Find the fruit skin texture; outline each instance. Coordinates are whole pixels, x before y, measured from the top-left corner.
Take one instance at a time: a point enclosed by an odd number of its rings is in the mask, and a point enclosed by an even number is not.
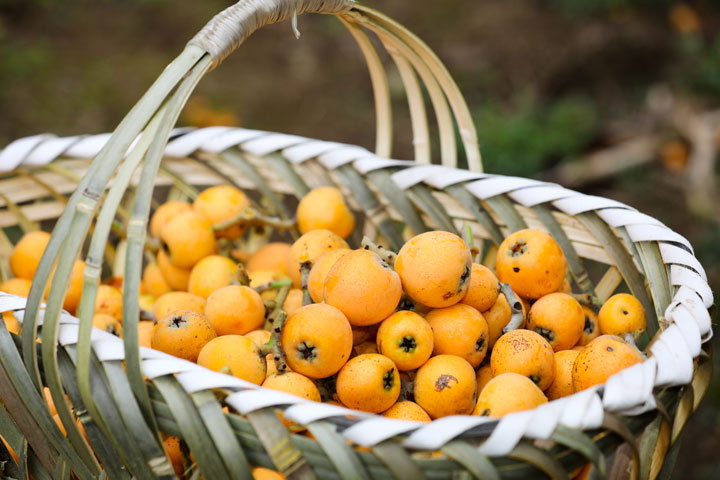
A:
[[[187,291],[188,287],[191,270],[190,268],[181,268],[172,264],[169,257],[162,248],[158,253],[157,258],[157,263],[164,278],[172,290],[181,291]]]
[[[620,293],[612,296],[604,303],[599,312],[598,317],[598,323],[600,334],[605,335],[614,335],[622,337],[626,334],[631,333],[636,339],[646,330],[646,319],[645,312],[642,305],[639,300],[630,294]]]
[[[151,341],[154,325],[152,321],[139,321],[138,324],[138,342],[141,347],[152,348]]]
[[[154,327],[151,342],[152,348],[189,361],[196,362],[203,347],[216,336],[212,326],[202,314],[188,310],[174,311],[160,319]]]
[[[592,341],[580,352],[573,365],[572,374],[573,387],[576,392],[586,389],[592,386],[604,383],[609,377],[623,369],[643,361],[643,357],[637,348],[627,343],[619,337],[608,335],[601,335]]]
[[[241,335],[262,327],[265,321],[265,308],[262,298],[256,291],[249,287],[237,285],[228,285],[217,290],[208,297],[204,312],[218,336],[233,334]]]
[[[149,229],[151,237],[160,238],[163,227],[176,215],[183,212],[189,211],[193,208],[190,203],[182,201],[168,201],[159,206],[158,209],[154,212],[150,221]]]
[[[355,224],[354,216],[345,202],[342,194],[336,187],[327,187],[315,188],[303,197],[299,203],[297,210],[297,217],[299,229],[303,233],[318,229],[326,229],[331,231],[343,238],[347,238],[353,231]]]
[[[173,436],[168,436],[163,442],[163,446],[166,453],[170,459],[174,472],[180,479],[184,478],[184,468],[182,458],[182,453],[180,445],[180,438]]]
[[[242,191],[235,187],[230,185],[218,185],[206,189],[197,196],[194,201],[192,206],[195,212],[203,217],[212,225],[232,218],[238,215],[251,205],[247,196]],[[237,238],[245,232],[246,228],[245,226],[236,225],[225,230],[218,232],[218,236],[233,239]]]
[[[498,339],[491,354],[491,368],[494,377],[504,373],[511,372],[523,375],[531,379],[543,391],[550,386],[555,376],[555,368],[554,353],[552,348],[545,338],[535,332],[528,330],[519,329],[508,332]]]
[[[402,420],[424,422],[430,422],[431,418],[420,406],[413,402],[409,401],[401,401],[396,403],[387,410],[382,413],[382,416]]]
[[[262,384],[263,387],[288,393],[309,400],[316,402],[321,402],[321,395],[315,383],[306,376],[293,372],[287,372],[280,374],[276,373],[267,377]]]
[[[460,303],[449,307],[432,310],[426,315],[426,319],[432,329],[434,341],[433,355],[444,354],[458,355],[466,360],[475,368],[481,364],[486,355],[488,347],[488,327],[487,323],[481,314],[471,306]]]
[[[250,282],[249,286],[255,288],[271,282],[284,281],[289,280],[288,276],[280,272],[272,270],[256,270],[249,274],[250,278]],[[273,289],[261,292],[260,295],[264,300],[274,300],[279,290]]]
[[[170,291],[172,289],[164,277],[160,268],[156,262],[151,263],[147,264],[143,272],[142,283],[148,292],[155,297],[158,297]]]
[[[188,284],[188,291],[191,293],[207,299],[209,295],[218,289],[230,284],[234,278],[237,271],[237,264],[232,260],[226,257],[219,255],[211,255],[204,258],[195,264],[191,271]]]
[[[74,315],[81,298],[84,279],[85,262],[81,260],[76,260],[72,267],[69,284],[63,304],[63,309]],[[47,298],[55,271],[53,270],[44,296]]]
[[[286,478],[282,473],[267,468],[261,467],[255,467],[252,472],[253,478],[255,480],[285,480]]]
[[[122,293],[118,288],[107,285],[99,285],[97,289],[95,308],[95,314],[104,313],[112,316],[121,323],[122,320],[122,306],[123,300]]]
[[[266,376],[266,361],[259,349],[250,339],[240,335],[227,335],[213,338],[201,350],[197,359],[197,364],[218,372],[228,366],[231,374],[236,377],[258,385],[262,384]]]
[[[591,341],[599,336],[600,334],[598,323],[598,316],[592,309],[586,306],[582,306],[585,318],[585,321],[582,336],[575,346],[585,346]]]
[[[423,233],[412,238],[402,246],[395,263],[395,270],[400,276],[404,290],[415,301],[434,308],[441,308],[453,305],[461,300],[465,295],[468,289],[472,262],[469,248],[461,238],[451,233],[442,231],[432,231]]]
[[[506,238],[498,248],[496,263],[497,276],[501,282],[509,284],[514,292],[525,298],[537,299],[547,294],[557,291],[562,285],[565,275],[567,263],[564,255],[560,247],[554,239],[546,233],[538,230],[524,229],[513,233]]]
[[[299,308],[302,306],[303,296],[302,290],[294,288],[289,290],[288,294],[283,304],[283,308],[286,312],[288,316],[295,312]]]
[[[23,278],[12,278],[0,284],[0,291],[7,293],[24,297],[28,297],[31,284],[31,280]]]
[[[292,370],[312,378],[325,378],[338,372],[349,358],[352,350],[352,331],[349,323],[341,311],[334,307],[324,304],[311,304],[302,307],[295,311],[286,321],[281,334],[282,348],[286,356],[286,362]]]
[[[468,414],[474,409],[477,391],[475,372],[470,364],[461,357],[445,354],[432,357],[422,366],[418,369],[414,383],[414,392],[415,402],[421,407],[434,419],[450,415],[463,414]]]
[[[493,377],[492,370],[490,364],[488,363],[477,370],[476,374],[477,386],[477,391],[481,392],[484,387]]]
[[[399,303],[402,293],[402,288],[400,277],[383,262],[377,254],[366,250],[355,250],[348,253],[337,260],[327,274],[323,295],[324,302],[340,309],[353,326],[366,326],[378,323],[389,316],[395,309]]]
[[[419,367],[429,359],[433,351],[433,333],[430,324],[418,314],[410,311],[399,311],[392,314],[380,324],[376,338],[378,351],[393,361],[399,370],[413,370]]]
[[[264,345],[270,340],[271,334],[269,331],[265,330],[257,329],[259,330],[254,330],[244,335],[245,337],[250,339],[254,344],[260,348]],[[266,378],[277,372],[276,366],[273,357],[273,352],[266,354],[265,358],[266,362]]]
[[[532,409],[548,401],[544,394],[533,382],[523,375],[512,373],[503,373],[491,379],[480,393],[473,415],[480,415],[498,418],[510,413]]]
[[[301,280],[300,263],[306,261],[314,262],[322,255],[328,251],[339,248],[349,249],[348,245],[343,238],[328,230],[322,229],[317,230],[312,230],[304,234],[293,243],[287,258],[287,272],[296,288],[301,288]]]
[[[186,292],[170,292],[156,299],[153,309],[153,313],[156,320],[161,319],[170,313],[176,310],[191,310],[203,314],[205,313],[206,299]]]
[[[168,248],[172,264],[178,267],[187,269],[192,267],[199,261],[209,255],[217,253],[219,248],[211,224],[203,217],[193,211],[187,211],[178,214],[171,218],[162,229],[161,238]]]
[[[573,347],[581,338],[585,322],[585,315],[579,302],[568,294],[556,292],[543,296],[534,303],[530,309],[528,316],[527,328],[540,334],[546,338],[555,351],[567,350]]]
[[[572,380],[572,371],[574,363],[580,352],[576,350],[564,350],[555,353],[556,374],[552,384],[544,393],[550,401],[555,399],[571,395],[575,392]]]
[[[375,354],[364,354],[349,360],[338,373],[336,383],[337,393],[340,401],[349,408],[374,413],[379,413],[388,409],[396,402],[400,392],[401,382],[399,372],[393,361],[383,355]]]
[[[286,259],[290,252],[291,246],[289,243],[281,242],[271,242],[261,247],[251,255],[246,264],[246,269],[248,273],[259,270],[272,270],[287,275],[287,263]]]
[[[466,294],[460,302],[471,306],[480,312],[484,312],[492,307],[495,303],[499,294],[499,289],[498,280],[494,273],[484,265],[473,263],[471,266],[471,270],[469,286]]]
[[[27,232],[20,240],[14,248],[10,256],[9,261],[10,267],[15,277],[23,278],[32,280],[36,271],[43,253],[50,239],[50,234],[43,231]]]
[[[340,258],[351,251],[350,249],[338,248],[327,252],[320,256],[313,265],[308,277],[308,290],[314,303],[319,303],[323,301],[323,293],[326,279],[329,271]]]
[[[117,336],[122,338],[122,326],[120,322],[113,316],[106,313],[97,313],[93,316],[92,323],[93,327],[100,329]]]

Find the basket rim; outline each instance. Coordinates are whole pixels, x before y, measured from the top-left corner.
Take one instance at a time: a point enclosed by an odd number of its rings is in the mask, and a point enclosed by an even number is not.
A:
[[[357,445],[370,446],[397,435],[407,435],[403,445],[410,448],[434,449],[457,437],[467,438],[469,431],[488,439],[479,449],[481,453],[494,456],[507,454],[522,437],[545,438],[559,425],[584,430],[600,428],[605,410],[633,416],[656,409],[653,388],[688,384],[694,374],[692,359],[698,357],[700,345],[712,338],[708,309],[713,303],[712,292],[688,241],[661,223],[620,202],[574,192],[558,185],[519,177],[474,173],[455,168],[382,158],[361,147],[334,142],[328,142],[292,135],[231,127],[175,128],[165,150],[165,157],[185,157],[201,152],[213,154],[235,147],[255,155],[278,153],[294,164],[315,159],[328,170],[349,164],[364,174],[379,169],[396,169],[391,178],[403,190],[422,182],[438,190],[462,183],[476,198],[484,199],[501,193],[520,192],[514,200],[529,206],[539,199],[553,202],[554,207],[571,215],[597,209],[605,222],[613,222],[615,211],[624,223],[634,219],[645,223],[627,223],[633,241],[655,241],[665,246],[672,284],[680,287],[665,311],[667,326],[649,348],[650,356],[644,362],[619,372],[602,385],[553,401],[531,410],[510,414],[500,419],[464,415],[435,420],[429,424],[402,421],[336,406],[311,403],[290,395],[266,389],[153,350],[140,348],[144,367],[154,363],[145,373],[149,380],[170,373],[182,375],[180,382],[189,392],[217,388],[252,390],[260,394],[250,402],[251,408],[228,395],[225,402],[243,414],[266,406],[287,406],[286,417],[301,424],[350,414],[359,418],[342,433]],[[43,134],[16,140],[0,151],[0,172],[21,166],[37,167],[59,158],[92,158],[110,137],[106,134],[66,137]],[[100,331],[93,331],[95,353],[102,360],[125,358],[122,340]],[[61,317],[60,343],[65,345],[73,343],[71,325],[78,320],[65,311]],[[17,310],[23,298],[0,294],[0,310]],[[522,436],[508,440],[498,433],[522,430]],[[695,262],[672,253],[677,247],[689,254]],[[572,419],[566,412],[583,412]],[[690,358],[691,370],[688,379],[686,365]],[[556,200],[546,200],[554,192]],[[240,395],[246,402],[249,395]]]

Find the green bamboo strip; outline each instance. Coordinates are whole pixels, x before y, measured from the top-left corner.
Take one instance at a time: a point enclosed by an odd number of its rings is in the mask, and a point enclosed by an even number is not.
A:
[[[278,418],[274,408],[265,408],[248,414],[247,419],[257,437],[272,460],[273,465],[291,480],[303,479],[314,479],[315,475],[303,453],[292,443],[291,436]]]
[[[25,441],[23,435],[18,429],[15,423],[4,408],[0,405],[0,430],[2,436],[14,451],[17,452],[21,450],[22,445]]]
[[[18,220],[18,224],[24,233],[39,230],[39,225],[28,218],[23,211],[22,208],[10,200],[7,196],[0,192],[0,198],[5,204],[8,210],[16,216]]]
[[[166,67],[155,82],[126,116],[86,172],[55,225],[52,236],[44,251],[35,274],[28,299],[23,331],[23,360],[36,388],[41,389],[41,383],[36,349],[32,348],[37,336],[38,324],[38,313],[50,272],[68,233],[76,222],[77,209],[81,200],[98,198],[128,147],[156,110],[160,104],[187,72],[206,53],[197,47],[189,46],[170,64]]]
[[[670,448],[665,457],[663,465],[656,478],[658,480],[670,480],[677,477],[674,476],[674,469],[680,449],[681,442],[677,441]]]
[[[624,226],[615,227],[620,236],[623,240],[633,259],[637,259],[637,263],[639,264],[640,268],[643,268],[642,272],[647,279],[647,273],[644,271],[644,266],[641,260],[641,256],[636,244],[631,239],[627,230]]]
[[[565,479],[569,480],[570,477],[563,467],[555,458],[545,451],[526,442],[522,441],[506,456],[520,460],[536,467],[553,479]]]
[[[592,438],[580,431],[566,427],[562,425],[558,425],[550,438],[559,444],[579,452],[586,458],[593,463],[599,475],[604,479],[607,474],[607,467],[603,453],[596,445]]]
[[[436,78],[417,53],[411,49],[408,45],[393,32],[380,23],[363,21],[362,15],[353,12],[346,15],[362,23],[362,25],[375,33],[389,52],[396,52],[410,62],[422,80],[434,109],[439,136],[441,164],[451,167],[457,166],[457,147],[455,142],[454,123],[446,97]]]
[[[195,405],[186,393],[172,376],[165,376],[154,379],[154,383],[162,394],[178,424],[183,438],[193,453],[196,462],[205,478],[225,478],[229,475],[214,443],[208,433]]]
[[[20,472],[20,478],[24,480],[30,480],[30,475],[31,465],[34,459],[36,464],[39,464],[40,466],[39,470],[46,472],[48,471],[45,469],[37,458],[32,449],[30,449],[27,441],[24,441],[21,449],[18,453],[18,464]]]
[[[483,205],[466,190],[462,184],[445,187],[445,192],[449,194],[469,211],[478,222],[488,233],[493,241],[498,245],[503,242],[504,236],[499,227],[494,221],[489,213],[484,209]]]
[[[81,182],[82,178],[70,170],[64,167],[60,161],[56,160],[45,165],[41,168],[48,171],[58,174],[64,177],[72,182],[77,184]],[[62,160],[62,157],[59,158]]]
[[[210,67],[211,61],[208,55],[199,61],[185,77],[168,102],[166,112],[162,115],[158,130],[149,148],[137,188],[135,200],[127,232],[126,268],[123,286],[123,315],[125,358],[127,377],[146,421],[156,430],[153,415],[140,364],[138,337],[139,306],[137,300],[139,296],[139,286],[142,275],[142,257],[147,231],[147,225],[154,183],[169,134],[189,96],[197,84]]]
[[[390,248],[395,251],[399,250],[404,242],[400,231],[392,219],[391,219],[387,210],[379,201],[375,194],[371,191],[365,183],[364,178],[350,165],[344,165],[333,171],[348,188],[366,213],[367,217],[390,242]]]
[[[210,391],[201,391],[192,395],[193,400],[214,444],[233,478],[240,480],[252,480],[251,468],[244,452],[233,432],[214,394]]]
[[[91,358],[91,369],[89,375],[95,403],[103,406],[99,413],[101,417],[92,417],[103,430],[106,436],[112,443],[116,452],[135,478],[155,478],[151,469],[143,459],[145,453],[140,450],[139,445],[121,416],[119,405],[125,410],[126,406],[118,403],[112,395],[109,384],[109,378],[104,371],[108,364],[101,364],[93,354]],[[73,353],[72,349],[68,347],[66,350],[72,358]],[[172,473],[172,468],[168,460],[167,468]],[[146,436],[152,436],[152,432],[148,432]]]
[[[279,177],[289,185],[295,191],[295,195],[298,199],[303,197],[311,190],[302,178],[298,174],[289,162],[281,155],[278,153],[274,152],[265,156],[264,158],[271,167],[278,173]]]
[[[14,170],[21,176],[30,180],[38,185],[48,191],[51,196],[58,202],[63,204],[67,204],[67,197],[58,192],[57,190],[46,182],[42,180],[36,175],[29,172],[26,169],[22,168]]]
[[[442,206],[432,194],[428,187],[423,184],[418,184],[409,188],[406,192],[411,201],[418,206],[418,208],[429,216],[435,224],[436,228],[457,234],[458,232],[452,220],[447,214]]]
[[[111,445],[101,429],[93,418],[89,416],[80,396],[77,386],[75,366],[66,350],[62,349],[59,352],[59,366],[64,379],[64,383],[68,395],[80,422],[81,422],[95,453],[104,469],[110,472],[113,478],[121,479],[129,477],[115,450]]]
[[[520,230],[528,228],[526,222],[513,206],[512,202],[505,195],[498,195],[484,200],[499,216],[505,223],[510,232],[511,233]]]
[[[173,478],[172,469],[167,460],[164,450],[161,445],[156,426],[148,426],[129,384],[126,369],[120,361],[107,361],[100,364],[109,388],[109,392],[113,399],[127,431],[130,435],[130,441],[136,445],[135,449],[140,452],[134,468],[142,470],[135,473],[136,476],[146,478]]]
[[[373,89],[376,118],[376,141],[375,154],[385,158],[391,158],[392,154],[393,130],[392,113],[389,88],[386,74],[381,61],[372,43],[360,27],[347,21],[341,16],[337,16],[350,32],[361,50],[368,68]]]
[[[672,294],[668,277],[668,272],[662,259],[658,243],[642,241],[636,244],[646,275],[652,295],[657,319],[660,326],[667,328],[664,319],[665,311],[667,307],[671,302]]]
[[[99,213],[95,225],[95,232],[92,238],[87,254],[82,297],[76,314],[80,320],[77,347],[77,368],[78,386],[81,397],[92,418],[102,418],[93,399],[89,378],[91,347],[92,320],[94,315],[97,289],[99,284],[102,265],[101,251],[108,242],[110,226],[114,219],[114,213],[132,176],[140,163],[157,131],[161,116],[156,115],[143,133],[140,139],[121,166],[113,184]]]
[[[348,445],[343,437],[336,433],[335,426],[321,421],[311,423],[307,426],[308,430],[313,434],[333,464],[340,478],[344,480],[369,480],[369,476],[352,447]]]
[[[398,479],[425,480],[425,475],[402,446],[393,440],[388,440],[372,447],[373,454],[382,462],[392,475],[390,476]]]
[[[584,292],[591,295],[595,294],[592,282],[580,258],[570,240],[565,233],[561,226],[552,214],[549,208],[545,205],[537,205],[532,207],[532,211],[536,214],[539,220],[545,225],[549,232],[558,243],[562,249],[573,277],[580,288]]]
[[[10,257],[14,248],[12,243],[7,236],[4,229],[0,228],[0,282],[4,282],[13,277],[9,262]]]
[[[658,325],[654,307],[646,289],[644,280],[638,271],[630,255],[618,239],[613,233],[609,226],[593,212],[577,214],[576,218],[581,221],[603,246],[615,263],[630,288],[631,292],[642,304],[647,316],[648,335],[652,338],[657,331]]]
[[[412,141],[414,152],[414,161],[424,164],[431,164],[431,143],[427,115],[424,103],[423,93],[414,70],[409,61],[394,51],[388,50],[397,68],[404,86],[408,103],[413,138]]]
[[[278,214],[281,218],[286,219],[292,218],[293,215],[274,191],[270,187],[264,179],[251,164],[247,161],[242,153],[237,148],[233,147],[223,151],[220,155],[222,159],[239,170],[254,183],[265,199],[269,200],[271,207],[271,213]]]
[[[389,171],[383,169],[371,171],[367,175],[368,179],[383,196],[387,199],[389,204],[399,213],[405,223],[412,229],[415,234],[419,234],[425,232],[427,228],[417,210],[407,196],[393,181]]]
[[[42,465],[37,456],[33,450],[27,449],[27,456],[26,454],[27,461],[26,468],[21,477],[25,479],[25,480],[29,480],[30,478],[28,474],[32,476],[35,480],[53,480],[48,472]]]
[[[193,200],[199,195],[199,190],[190,184],[185,181],[181,176],[173,172],[162,164],[159,168],[160,175],[167,177],[172,183],[174,187],[180,191],[191,200]]]
[[[53,419],[41,394],[35,389],[28,373],[24,368],[19,354],[7,329],[4,322],[0,322],[0,365],[0,389],[3,393],[3,402],[18,426],[39,456],[41,462],[46,469],[53,470],[61,452],[80,466],[79,471],[90,474],[89,470],[82,467],[82,462],[69,445]]]
[[[640,458],[643,459],[640,466],[640,480],[648,480],[650,477],[651,461],[650,461],[657,447],[663,419],[661,415],[657,415],[653,421],[646,427],[640,441],[639,450]]]
[[[639,448],[635,437],[630,429],[622,420],[612,413],[605,411],[602,426],[606,429],[619,436],[630,448],[634,465],[633,470],[636,474],[639,474],[640,459]]]
[[[362,5],[356,5],[354,9],[377,23],[381,23],[392,32],[420,58],[425,66],[430,70],[446,96],[454,114],[465,150],[468,163],[468,167],[471,171],[482,172],[482,161],[478,145],[476,129],[469,109],[459,88],[446,68],[434,52],[418,37],[400,24],[389,17],[369,7]]]
[[[57,480],[71,480],[71,469],[69,465],[65,462],[63,458],[61,457],[59,462],[57,463],[55,471],[52,477]]]
[[[604,303],[614,292],[623,280],[622,275],[616,266],[613,265],[608,268],[603,276],[597,284],[595,288],[596,293],[599,300]]]
[[[448,443],[442,449],[443,452],[467,469],[476,479],[491,480],[499,480],[500,476],[492,462],[485,456],[481,454],[474,448],[464,441],[455,440]]]

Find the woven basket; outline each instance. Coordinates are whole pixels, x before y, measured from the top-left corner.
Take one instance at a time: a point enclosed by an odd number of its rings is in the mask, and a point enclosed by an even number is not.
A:
[[[12,311],[23,324],[21,336],[11,334],[0,320],[0,433],[20,458],[15,462],[0,442],[0,472],[14,478],[130,478],[175,478],[161,443],[163,433],[182,437],[197,465],[192,477],[251,479],[251,464],[274,468],[290,478],[524,478],[544,475],[561,478],[590,461],[597,476],[652,478],[671,473],[681,431],[705,392],[711,376],[709,308],[714,300],[703,270],[687,240],[654,219],[620,203],[528,179],[483,174],[474,127],[461,94],[440,61],[418,38],[382,14],[348,0],[244,0],[215,17],[168,67],[112,134],[66,138],[43,135],[16,140],[0,152],[0,269],[6,276],[9,251],[22,232],[52,226],[53,231],[27,299],[0,293],[0,311]],[[399,421],[329,405],[305,402],[137,345],[138,297],[148,214],[165,198],[193,198],[200,187],[227,182],[254,194],[265,213],[290,219],[293,202],[317,185],[339,186],[360,219],[351,243],[363,234],[396,250],[410,235],[431,229],[471,232],[489,258],[505,234],[528,226],[549,231],[564,249],[574,281],[588,301],[601,302],[618,290],[633,292],[648,314],[647,360],[610,378],[606,384],[497,420],[474,416],[445,417],[427,424]],[[281,134],[224,127],[172,130],[180,110],[198,81],[258,27],[308,12],[335,14],[358,41],[370,69],[377,115],[376,153],[357,147]],[[391,160],[392,126],[387,79],[374,46],[365,32],[374,32],[395,62],[408,95],[416,162]],[[101,273],[124,276],[123,340],[92,328],[91,319]],[[61,310],[71,268],[79,254],[86,262],[82,300],[76,318]],[[438,124],[441,165],[431,165],[429,129],[419,79],[429,95]],[[315,438],[289,433],[275,413],[281,407],[286,418],[306,426]],[[67,436],[55,424],[41,392],[48,386]],[[469,170],[458,170],[456,137],[461,140]],[[41,303],[47,284],[51,284],[46,306]],[[80,432],[76,419],[83,424],[87,441]]]

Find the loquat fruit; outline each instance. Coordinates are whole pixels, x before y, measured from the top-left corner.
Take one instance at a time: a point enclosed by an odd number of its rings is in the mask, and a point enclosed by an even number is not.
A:
[[[612,375],[628,367],[643,361],[643,357],[637,348],[629,344],[619,337],[610,335],[601,335],[593,340],[580,351],[573,365],[572,374],[573,389],[577,392],[595,385],[604,383]]]
[[[205,313],[206,299],[187,292],[168,292],[157,299],[153,306],[153,314],[156,320],[161,319],[170,313],[176,310],[191,310],[203,314]]]
[[[257,345],[250,339],[241,335],[226,335],[213,338],[206,343],[199,352],[197,359],[197,364],[214,371],[220,371],[227,367],[230,374],[236,377],[258,385],[262,384],[266,377],[267,366],[266,361]]]
[[[237,264],[229,258],[219,255],[209,255],[196,263],[193,267],[191,271],[188,283],[188,291],[193,294],[207,299],[213,292],[225,286],[230,285],[235,277],[237,270]]]
[[[308,290],[313,302],[318,303],[323,302],[323,293],[326,279],[329,271],[340,258],[352,250],[344,248],[338,248],[330,251],[323,254],[316,260],[311,269],[308,278]]]
[[[343,238],[349,237],[355,227],[355,218],[345,202],[342,193],[335,187],[328,186],[313,189],[300,200],[297,210],[297,218],[299,230],[303,233],[318,229],[326,229],[331,231]]]
[[[467,292],[461,302],[474,308],[479,312],[484,312],[489,309],[496,303],[499,292],[498,280],[494,273],[484,265],[473,263],[471,266],[470,280]]]
[[[413,370],[419,367],[429,359],[433,352],[433,331],[428,321],[416,313],[402,310],[394,313],[381,322],[376,338],[378,351],[393,361],[399,370]]]
[[[160,238],[162,230],[167,223],[175,216],[180,213],[186,212],[192,210],[192,206],[190,203],[182,201],[168,201],[159,206],[157,210],[151,216],[149,227],[150,235],[155,238]]]
[[[423,422],[430,422],[431,420],[430,416],[420,406],[413,402],[409,401],[399,401],[387,410],[382,412],[382,416],[401,420]]]
[[[571,395],[575,392],[572,380],[572,371],[574,363],[580,352],[576,350],[565,350],[555,352],[555,357],[556,373],[552,384],[546,389],[545,394],[550,401],[555,399]]]
[[[196,362],[203,347],[216,336],[211,324],[202,314],[189,310],[178,310],[170,313],[161,318],[154,326],[151,341],[152,348],[189,361]]]
[[[500,418],[510,413],[532,409],[548,401],[548,400],[538,386],[525,376],[515,373],[509,372],[497,375],[490,380],[479,395],[478,402],[472,414],[477,415]]]
[[[478,367],[484,359],[488,349],[488,326],[482,314],[469,305],[460,303],[447,307],[430,311],[425,318],[432,329],[433,339],[433,355],[448,354],[460,356],[470,363],[473,368]]]
[[[291,245],[284,242],[271,242],[261,247],[251,255],[246,264],[246,269],[249,274],[258,270],[269,270],[278,272],[287,275],[287,258],[290,252]]]
[[[173,216],[164,226],[161,233],[161,239],[167,246],[172,264],[178,267],[188,269],[207,256],[217,253],[219,248],[211,225],[204,217],[193,211],[186,211]]]
[[[623,293],[612,295],[602,306],[598,315],[598,323],[600,334],[604,335],[608,334],[623,337],[627,334],[631,334],[637,340],[641,334],[645,331],[647,325],[645,312],[643,306],[637,298],[629,294]]]
[[[295,287],[301,287],[301,280],[300,263],[308,261],[314,263],[319,257],[328,251],[339,248],[350,248],[343,238],[328,230],[321,229],[319,230],[312,230],[304,234],[293,243],[287,258],[287,271]]]
[[[337,394],[341,402],[349,408],[374,413],[380,413],[391,407],[397,400],[400,393],[401,381],[398,370],[392,360],[380,354],[363,354],[351,359],[342,367],[337,376],[336,385]]]
[[[237,285],[228,285],[217,290],[208,297],[205,312],[208,319],[219,336],[231,334],[243,335],[251,331],[262,327],[265,321],[265,307],[261,296],[251,287]]]
[[[544,296],[537,300],[531,307],[528,315],[527,328],[541,335],[548,341],[555,351],[567,350],[573,347],[581,338],[585,322],[585,315],[581,306],[578,301],[568,294],[555,292]]]
[[[533,331],[518,329],[509,332],[500,337],[494,346],[491,356],[491,368],[494,377],[504,373],[511,372],[520,374],[530,378],[542,391],[550,386],[555,376],[555,370],[554,353],[552,348],[545,338]]]
[[[42,231],[27,232],[14,247],[9,259],[10,268],[14,276],[17,277],[32,280],[38,267],[40,260],[49,241],[51,236],[49,233]]]
[[[434,419],[446,416],[468,414],[473,410],[476,401],[477,387],[475,372],[470,364],[464,359],[458,356],[442,354],[430,358],[427,362],[418,369],[415,377],[413,390],[415,401],[422,408]]]
[[[218,185],[207,188],[198,195],[193,202],[193,209],[204,218],[212,225],[228,220],[240,214],[250,206],[250,201],[244,192],[233,186],[229,185]],[[218,236],[233,239],[240,237],[246,230],[246,226],[236,225],[225,230],[218,232]]]

